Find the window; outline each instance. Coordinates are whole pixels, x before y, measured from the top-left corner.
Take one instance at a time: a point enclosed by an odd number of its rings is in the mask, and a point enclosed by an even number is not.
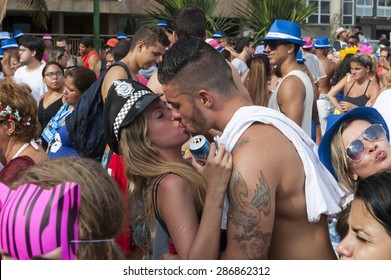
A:
[[[391,0],[377,0],[378,9],[377,10],[377,16],[380,17],[391,17]]]
[[[310,0],[309,3],[317,7],[318,11],[310,16],[307,21],[308,23],[323,24],[329,24],[330,22],[330,0]]]
[[[373,0],[359,0],[357,1],[356,10],[356,15],[359,16],[373,16]]]
[[[354,0],[343,0],[342,13],[342,24],[345,25],[352,25],[356,24],[354,22],[353,12],[354,8],[353,3],[354,5]]]

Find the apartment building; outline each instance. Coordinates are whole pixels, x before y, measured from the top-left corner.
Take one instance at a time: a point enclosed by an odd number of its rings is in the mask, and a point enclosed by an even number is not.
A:
[[[389,38],[391,30],[391,0],[309,0],[308,2],[318,6],[318,12],[307,19],[309,24],[303,31],[303,35],[315,37],[322,35],[332,36],[333,31],[339,27],[352,28],[356,25],[361,25],[364,33],[368,39],[376,40],[381,33],[386,33]],[[100,34],[108,36],[122,32],[132,34],[145,21],[146,11],[151,9],[158,4],[152,0],[100,0]],[[48,24],[49,32],[53,34],[73,34],[77,36],[93,33],[93,18],[94,0],[46,0],[51,15]],[[27,33],[43,33],[45,30],[40,30],[32,24],[31,20],[28,16],[28,11],[21,5],[20,1],[8,1],[7,14],[1,28],[8,30],[20,29]],[[229,17],[235,17],[235,5],[243,0],[220,0],[216,10],[216,15],[223,15]]]

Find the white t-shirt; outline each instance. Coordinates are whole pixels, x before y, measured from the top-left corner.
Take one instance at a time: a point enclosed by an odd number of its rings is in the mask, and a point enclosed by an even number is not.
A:
[[[23,66],[17,69],[14,75],[14,80],[19,83],[24,83],[28,85],[31,89],[34,97],[38,105],[40,98],[40,96],[46,92],[47,92],[47,87],[43,80],[42,73],[42,71],[45,65],[43,64],[36,70],[31,72],[27,70],[27,66]]]
[[[248,68],[247,64],[240,59],[238,58],[234,58],[236,59],[233,59],[231,63],[232,63],[232,65],[236,68],[239,73],[239,74],[241,78],[244,74],[248,69]]]
[[[390,108],[391,100],[391,89],[387,89],[389,90],[382,91],[376,100],[375,105],[374,103],[373,108],[377,109],[384,119],[389,129],[391,129],[391,112]]]

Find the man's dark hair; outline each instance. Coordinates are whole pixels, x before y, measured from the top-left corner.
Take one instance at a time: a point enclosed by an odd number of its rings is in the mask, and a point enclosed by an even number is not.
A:
[[[360,40],[358,35],[354,34],[348,37],[354,39],[355,39],[357,43],[359,43],[359,39]]]
[[[88,36],[84,36],[86,37],[82,37],[80,40],[80,43],[84,45],[87,48],[91,47],[92,49],[93,47],[93,38]]]
[[[141,27],[135,34],[132,40],[130,50],[133,51],[136,46],[138,42],[142,41],[148,47],[153,45],[157,43],[159,43],[164,46],[167,47],[171,44],[167,35],[158,25],[154,24],[146,24]]]
[[[387,46],[385,47],[390,47],[390,41],[387,39],[381,39],[380,41],[379,39],[379,44],[382,45]]]
[[[118,61],[125,57],[129,52],[130,51],[131,43],[130,41],[124,40],[120,40],[115,46],[112,50],[113,50],[113,56],[115,61]]]
[[[200,89],[210,90],[214,90],[223,94],[229,94],[233,92],[232,88],[236,88],[235,84],[233,80],[231,68],[222,55],[211,46],[200,39],[195,37],[188,37],[177,41],[165,54],[163,60],[158,67],[158,79],[161,84],[166,84],[175,79],[175,85],[181,88],[182,93],[192,93]]]
[[[237,53],[241,53],[246,45],[248,48],[253,41],[253,39],[249,37],[241,37],[237,40],[236,45],[236,49]]]
[[[182,39],[186,37],[190,37],[192,36],[204,39],[206,30],[206,16],[203,10],[198,6],[193,4],[189,4],[182,8],[178,11],[174,18],[174,31],[176,32],[178,39]]]
[[[35,58],[39,61],[41,61],[43,57],[43,55],[45,48],[44,40],[43,39],[31,36],[24,36],[20,41],[19,46],[22,46],[30,50],[31,51],[35,51],[36,53]]]
[[[354,28],[358,30],[360,31],[358,32],[362,32],[362,27],[360,25],[356,25]]]
[[[69,37],[65,36],[58,36],[56,39],[56,41],[61,41],[59,42],[65,41],[65,42],[68,46],[70,43],[70,41]]]

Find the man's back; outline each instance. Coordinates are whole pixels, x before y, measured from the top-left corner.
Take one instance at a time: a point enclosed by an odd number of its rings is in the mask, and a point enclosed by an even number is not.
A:
[[[322,62],[324,69],[326,73],[326,77],[323,78],[319,80],[318,87],[320,95],[321,94],[326,94],[330,91],[331,87],[330,83],[331,79],[334,75],[337,67],[337,65],[326,57],[324,56],[318,56],[319,60]]]
[[[318,223],[310,223],[307,216],[305,190],[305,177],[303,164],[294,146],[279,130],[272,126],[259,123],[255,123],[243,133],[232,152],[235,166],[229,187],[230,205],[228,231],[228,244],[226,258],[233,259],[336,259],[330,243],[326,218],[323,216]],[[270,248],[266,247],[270,241]]]

